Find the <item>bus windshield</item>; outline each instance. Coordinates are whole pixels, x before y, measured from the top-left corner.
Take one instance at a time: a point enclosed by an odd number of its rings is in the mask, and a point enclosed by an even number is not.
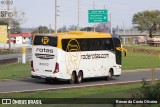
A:
[[[57,37],[49,36],[44,36],[36,35],[33,42],[33,45],[39,45],[52,46],[57,47]]]

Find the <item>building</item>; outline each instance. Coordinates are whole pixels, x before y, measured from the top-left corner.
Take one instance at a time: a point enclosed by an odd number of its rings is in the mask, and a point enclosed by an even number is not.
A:
[[[32,39],[32,34],[29,32],[23,32],[20,34],[10,34],[10,38],[12,43],[17,44],[30,44],[30,42]]]

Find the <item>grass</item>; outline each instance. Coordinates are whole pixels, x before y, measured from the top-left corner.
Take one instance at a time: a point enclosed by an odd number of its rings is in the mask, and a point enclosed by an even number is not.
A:
[[[158,47],[151,46],[145,45],[140,45],[136,46],[125,46],[124,48],[128,49],[127,48],[142,49],[151,50],[155,50],[160,51],[160,48]]]
[[[141,84],[130,84],[132,85],[128,85],[110,86],[106,86],[92,87],[72,89],[63,90],[45,91],[34,92],[26,93],[18,93],[4,94],[0,94],[1,98],[121,98],[130,97],[131,93],[133,93],[137,91],[141,86]],[[29,105],[28,107],[61,107],[95,107],[99,106],[104,107],[112,107],[111,105],[107,104],[97,104],[99,105],[93,104],[59,104],[50,105],[52,104],[48,105],[37,105],[39,106],[33,105]],[[12,107],[16,107],[19,105],[12,105]],[[6,106],[4,107],[10,107],[10,105]],[[24,106],[22,107],[27,107],[27,106],[28,105]]]
[[[126,90],[133,90],[137,89],[141,87],[141,84],[133,84],[129,85],[124,85],[108,86],[91,87],[84,88],[78,89],[80,88],[70,89],[61,90],[47,91],[42,91],[26,93],[16,93],[4,94],[0,94],[0,97],[11,98],[9,97],[14,98],[12,97],[17,98],[64,98],[85,97],[85,98],[88,97],[92,98],[95,97],[97,98],[99,94],[99,98],[112,98],[110,97],[114,98],[117,97],[116,98],[120,97],[118,98],[125,97],[129,97],[127,96],[131,94],[129,94],[131,92],[128,92],[128,94],[121,94],[123,93],[119,94],[116,94],[116,96],[112,94],[110,93],[118,92]],[[107,94],[111,94],[112,95],[109,95]],[[106,94],[104,94],[105,92]]]
[[[132,94],[137,93],[141,86],[140,82],[135,84],[124,85],[108,86],[91,87],[83,88],[62,90],[46,91],[33,92],[27,93],[18,93],[4,94],[0,94],[1,98],[37,98],[130,98]],[[50,104],[46,105],[23,105],[23,107],[59,107],[114,107],[110,104],[60,104],[54,105],[56,104],[49,105]],[[120,104],[116,107],[143,107],[139,104],[133,105],[132,104],[124,105]],[[158,106],[151,105],[153,106],[148,105],[144,107],[158,107]],[[21,105],[13,105],[11,106],[14,107],[21,107]],[[8,105],[4,107],[12,107],[9,105]]]
[[[7,79],[18,78],[29,77],[30,75],[30,64],[29,63],[25,64],[19,63],[20,64],[15,64],[3,66],[0,66],[0,79]]]
[[[125,70],[140,69],[155,68],[156,68],[160,67],[160,57],[159,59],[158,55],[154,55],[141,53],[129,52],[127,56],[128,57],[123,57],[122,64],[122,69]]]

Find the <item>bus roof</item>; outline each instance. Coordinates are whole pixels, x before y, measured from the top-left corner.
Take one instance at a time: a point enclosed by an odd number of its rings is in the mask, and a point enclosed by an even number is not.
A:
[[[112,36],[108,33],[95,32],[91,32],[77,31],[70,31],[66,33],[65,32],[62,36],[61,34],[57,36],[62,38],[64,39],[71,38],[111,38]]]
[[[58,36],[58,37],[63,39],[76,38],[111,38],[112,37],[111,34],[107,33],[97,32],[92,32],[78,31],[69,31],[65,33],[50,34],[38,34],[36,35],[43,36]]]

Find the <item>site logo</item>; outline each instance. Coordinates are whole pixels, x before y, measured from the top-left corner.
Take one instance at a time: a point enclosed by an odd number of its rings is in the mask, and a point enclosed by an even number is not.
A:
[[[76,70],[77,73],[79,68],[81,57],[81,53],[80,46],[77,40],[75,39],[71,39],[68,43],[66,50],[66,54],[65,59],[66,65],[67,73],[71,75],[71,70],[74,70],[72,69]]]
[[[49,38],[45,36],[46,37],[41,38],[43,39],[41,40],[44,45],[48,44],[49,42]]]

